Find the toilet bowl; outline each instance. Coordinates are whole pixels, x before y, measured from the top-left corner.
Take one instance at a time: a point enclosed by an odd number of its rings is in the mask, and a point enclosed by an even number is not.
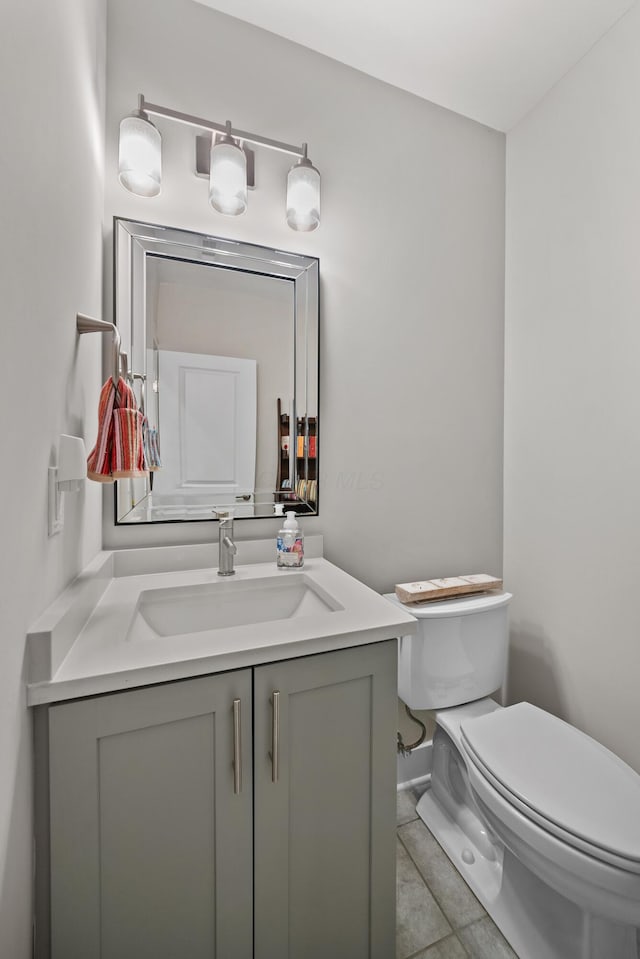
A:
[[[502,707],[487,696],[500,685],[506,662],[508,593],[491,594],[418,607],[407,606],[420,622],[417,635],[399,640],[399,695],[411,708],[435,710],[431,780],[416,809],[522,959],[639,959],[640,948],[640,776],[607,749],[573,727],[529,703]],[[481,690],[478,697],[461,698],[468,689]]]

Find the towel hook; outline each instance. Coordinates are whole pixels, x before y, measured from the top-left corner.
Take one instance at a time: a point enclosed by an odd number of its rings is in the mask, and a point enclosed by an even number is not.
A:
[[[121,357],[120,350],[120,334],[115,324],[105,321],[89,317],[77,312],[76,319],[76,329],[79,334],[94,332],[109,332],[112,334],[113,346],[113,370],[112,379],[115,386],[117,387],[120,374],[120,361]]]
[[[145,399],[146,373],[129,372],[129,379],[132,386],[134,385],[136,380],[140,381],[140,411],[145,415]]]

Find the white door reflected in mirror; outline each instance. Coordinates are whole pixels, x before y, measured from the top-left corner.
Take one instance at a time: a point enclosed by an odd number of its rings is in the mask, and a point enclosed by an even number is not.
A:
[[[256,464],[256,402],[257,362],[250,359],[160,350],[158,354],[159,383],[158,398],[158,421],[162,442],[162,468],[154,474],[152,497],[155,506],[189,512],[189,507],[232,505],[242,497],[254,498]],[[242,516],[241,506],[237,515]]]

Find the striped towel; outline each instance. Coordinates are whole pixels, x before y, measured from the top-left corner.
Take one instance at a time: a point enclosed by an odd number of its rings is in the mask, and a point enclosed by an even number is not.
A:
[[[87,460],[87,477],[97,482],[112,483],[115,479],[145,477],[147,473],[144,457],[143,428],[143,415],[138,409],[133,391],[123,378],[119,378],[117,388],[113,385],[113,381],[110,377],[101,389],[98,412],[98,434],[96,443]]]
[[[111,453],[111,476],[115,479],[147,477],[144,456],[143,429],[143,415],[138,409],[133,390],[121,379],[119,383],[113,415],[113,429]]]
[[[151,471],[155,471],[162,468],[159,449],[158,432],[156,429],[150,427],[147,418],[143,418],[143,441],[145,468]]]
[[[116,395],[116,388],[111,377],[103,385],[100,395],[98,414],[98,433],[96,443],[87,460],[87,477],[92,480],[105,483],[114,482],[111,473],[111,452],[113,437],[113,413]],[[121,377],[118,383],[118,390],[124,382]]]

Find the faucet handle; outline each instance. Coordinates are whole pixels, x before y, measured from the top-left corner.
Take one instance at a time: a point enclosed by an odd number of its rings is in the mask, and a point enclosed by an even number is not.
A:
[[[225,546],[233,555],[237,555],[237,547],[235,543],[230,539],[228,535],[225,535],[223,541]]]

